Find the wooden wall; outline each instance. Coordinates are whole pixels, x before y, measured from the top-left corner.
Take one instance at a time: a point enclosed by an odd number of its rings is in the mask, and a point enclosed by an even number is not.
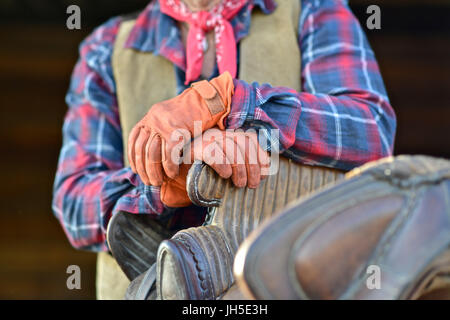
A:
[[[23,1],[0,1],[0,144],[2,148],[0,160],[1,179],[0,188],[0,299],[53,299],[94,299],[95,254],[73,250],[52,214],[50,206],[53,180],[61,141],[61,125],[66,108],[64,98],[72,68],[77,58],[77,45],[93,28],[110,16],[135,10],[146,5],[146,1],[71,1],[81,5],[83,17],[82,31],[68,31],[65,27],[65,1]],[[396,142],[396,153],[421,153],[450,158],[450,35],[449,24],[450,8],[448,1],[393,1],[361,1],[350,1],[352,8],[363,24],[366,18],[365,9],[369,4],[379,4],[382,9],[382,30],[366,31],[377,55],[390,97],[398,118],[398,130]],[[66,267],[72,264],[80,265],[82,272],[82,290],[66,290]]]

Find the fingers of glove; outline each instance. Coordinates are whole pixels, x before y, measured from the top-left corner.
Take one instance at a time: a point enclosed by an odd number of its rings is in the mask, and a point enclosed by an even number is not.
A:
[[[128,142],[127,154],[129,163],[131,168],[134,173],[137,173],[136,169],[135,160],[135,143],[139,135],[141,129],[139,126],[135,126],[132,130],[129,135]]]
[[[232,170],[232,174],[231,178],[236,187],[245,187],[247,183],[247,171],[245,163],[245,159],[244,155],[233,137],[234,136],[227,135],[227,137],[225,140],[224,152],[228,160],[231,164]]]
[[[261,169],[258,160],[257,148],[252,141],[249,136],[245,136],[245,145],[241,146],[241,150],[244,149],[245,155],[245,160],[247,172],[247,177],[248,181],[247,184],[249,188],[255,188],[259,185],[261,178]]]
[[[258,140],[257,134],[254,132],[250,133],[248,133],[248,136],[253,143],[253,144],[257,149],[257,156],[260,169],[261,180],[267,178],[269,172],[270,166],[270,157],[268,153],[268,152],[261,148],[261,147]]]
[[[179,172],[179,162],[182,149],[182,144],[180,148],[175,148],[176,144],[170,141],[163,140],[162,141],[162,165],[165,173],[169,178],[174,179],[178,176]],[[178,152],[178,155],[175,155],[174,152]]]
[[[257,160],[257,156],[256,149],[248,136],[244,132],[240,132],[235,134],[234,140],[244,158],[245,169],[247,176],[247,184],[249,188],[255,188],[259,185],[260,179],[260,168]]]
[[[161,186],[163,182],[164,177],[162,163],[162,156],[161,151],[162,146],[161,137],[157,134],[153,134],[155,135],[150,136],[146,145],[145,154],[145,170],[147,174],[150,184],[154,186]]]
[[[203,135],[196,138],[191,145],[191,158],[202,161],[209,165],[214,170],[223,178],[228,179],[232,174],[232,170],[231,165],[226,156],[223,149],[224,137],[224,132],[220,130],[213,128],[205,131]]]
[[[137,139],[136,139],[134,151],[135,153],[135,165],[137,173],[140,177],[144,184],[149,185],[150,185],[150,182],[146,173],[145,166],[145,150],[147,142],[150,136],[150,133],[146,130],[141,130],[139,135]]]
[[[165,173],[169,178],[174,179],[180,174],[180,164],[186,160],[186,156],[190,156],[189,153],[185,154],[188,150],[188,146],[190,142],[191,138],[191,133],[187,130],[181,129],[177,129],[171,133],[170,138],[166,139],[162,139],[162,144],[163,156],[162,160],[163,168]]]
[[[202,150],[202,160],[211,167],[223,178],[228,179],[232,174],[232,167],[223,151],[223,147],[220,141],[215,141],[211,142],[204,142]]]

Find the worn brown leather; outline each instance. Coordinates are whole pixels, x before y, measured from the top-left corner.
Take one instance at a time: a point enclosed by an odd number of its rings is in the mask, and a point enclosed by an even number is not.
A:
[[[288,208],[246,239],[235,259],[234,271],[240,288],[248,298],[265,299],[413,299],[423,297],[448,297],[450,288],[450,161],[423,156],[399,156],[378,161],[354,170],[347,174],[347,179]],[[371,273],[367,273],[369,265],[380,267],[380,289],[370,289],[367,282]]]
[[[120,211],[113,216],[109,222],[107,230],[107,243],[112,254],[120,267],[130,281],[133,280],[146,271],[156,262],[156,254],[159,246],[162,241],[171,237],[174,233],[169,231],[166,226],[145,214],[140,215]]]
[[[231,181],[220,178],[211,168],[198,162],[194,163],[188,175],[187,184],[188,193],[194,204],[205,206],[214,207],[211,217],[205,226],[183,230],[174,235],[170,240],[163,241],[158,250],[157,265],[157,291],[159,299],[221,299],[234,282],[232,270],[235,253],[240,245],[250,233],[264,221],[276,214],[290,202],[307,196],[313,191],[330,184],[343,177],[343,173],[333,169],[301,165],[285,158],[280,158],[278,173],[262,181],[259,187],[255,189],[243,188],[236,188]]]

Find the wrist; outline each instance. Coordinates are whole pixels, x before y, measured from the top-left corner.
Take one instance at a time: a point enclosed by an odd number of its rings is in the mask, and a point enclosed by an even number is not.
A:
[[[232,129],[236,129],[240,128],[244,126],[245,121],[254,119],[254,117],[256,102],[256,91],[254,87],[246,82],[238,79],[234,79],[234,93],[231,100],[230,108],[230,112],[226,119],[226,128]]]
[[[204,106],[209,110],[210,120],[203,124],[203,130],[206,130],[215,126],[217,126],[221,129],[225,129],[224,121],[230,112],[232,98],[234,91],[234,84],[231,76],[227,71],[221,75],[213,79],[209,82],[205,80],[194,83],[191,86],[199,95],[204,102]]]

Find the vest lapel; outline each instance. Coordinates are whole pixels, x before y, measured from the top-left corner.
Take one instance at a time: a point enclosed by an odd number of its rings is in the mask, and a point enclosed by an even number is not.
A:
[[[127,150],[128,136],[131,130],[134,126],[146,113],[153,104],[172,98],[176,92],[176,82],[173,64],[165,58],[161,56],[155,55],[150,52],[140,52],[133,49],[123,47],[133,26],[136,20],[131,20],[122,22],[116,40],[112,60],[113,71],[116,82],[116,88],[119,110],[120,120],[122,129],[124,150]],[[124,159],[125,165],[128,165],[128,159],[124,151]]]

